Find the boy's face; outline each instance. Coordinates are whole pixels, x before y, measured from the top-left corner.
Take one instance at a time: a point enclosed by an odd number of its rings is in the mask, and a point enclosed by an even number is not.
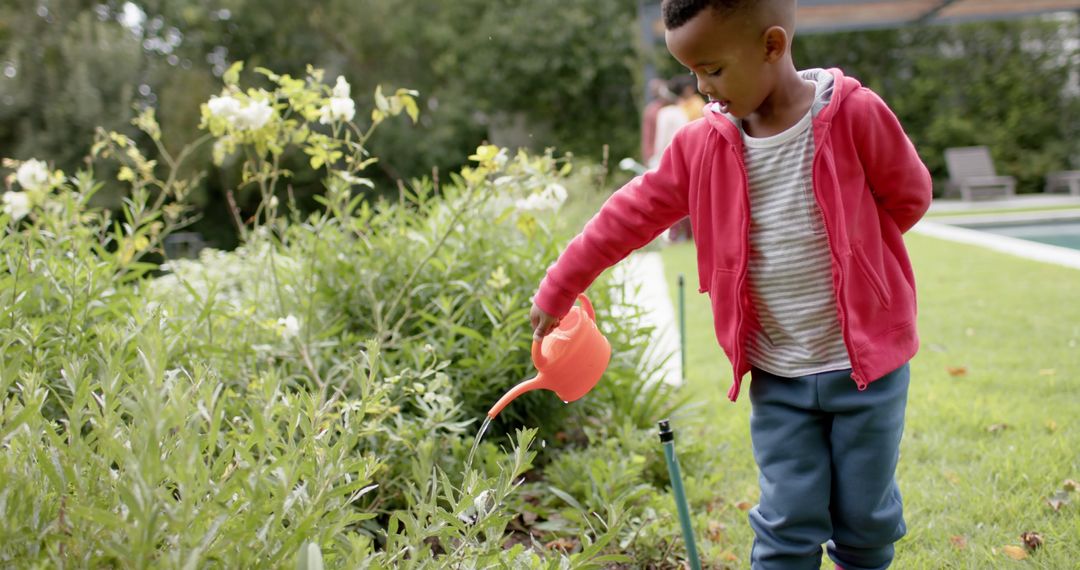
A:
[[[755,112],[761,105],[771,90],[773,81],[763,34],[752,16],[737,14],[721,18],[712,8],[707,8],[678,28],[665,31],[666,43],[670,53],[697,77],[698,91],[710,98],[720,102],[722,110],[741,119]]]

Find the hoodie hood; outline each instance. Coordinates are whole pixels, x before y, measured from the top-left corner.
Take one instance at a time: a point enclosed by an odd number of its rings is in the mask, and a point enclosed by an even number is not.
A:
[[[831,122],[845,97],[852,92],[861,87],[861,83],[856,79],[845,76],[839,68],[831,68],[827,70],[814,70],[831,74],[833,78],[832,94],[828,103],[814,118],[815,126]],[[741,144],[741,135],[737,123],[738,119],[721,111],[719,103],[714,101],[708,103],[704,110],[704,117],[710,126],[732,144]]]

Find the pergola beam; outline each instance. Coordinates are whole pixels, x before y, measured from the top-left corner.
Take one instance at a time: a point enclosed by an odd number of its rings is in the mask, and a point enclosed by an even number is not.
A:
[[[921,24],[926,23],[937,17],[941,12],[957,1],[958,0],[942,0],[937,6],[925,13],[912,23]]]
[[[1080,11],[1080,0],[800,0],[798,6],[799,33],[818,33],[901,27],[911,25],[931,25],[994,19],[1010,19],[1054,12]]]

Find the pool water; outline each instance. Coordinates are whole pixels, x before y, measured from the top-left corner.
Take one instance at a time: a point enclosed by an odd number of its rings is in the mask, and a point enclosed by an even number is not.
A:
[[[996,234],[1079,250],[1080,250],[1080,220],[1066,220],[1062,221],[1028,222],[1020,223],[1007,223],[988,225],[968,225],[969,228]]]

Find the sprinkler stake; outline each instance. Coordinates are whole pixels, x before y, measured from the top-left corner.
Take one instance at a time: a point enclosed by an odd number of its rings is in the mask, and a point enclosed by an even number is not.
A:
[[[659,422],[659,437],[663,447],[673,493],[675,500],[683,536],[686,546],[690,565],[692,570],[701,570],[701,565],[697,550],[687,502],[682,482],[681,473],[674,449],[674,434],[670,428],[669,420],[664,419]]]

